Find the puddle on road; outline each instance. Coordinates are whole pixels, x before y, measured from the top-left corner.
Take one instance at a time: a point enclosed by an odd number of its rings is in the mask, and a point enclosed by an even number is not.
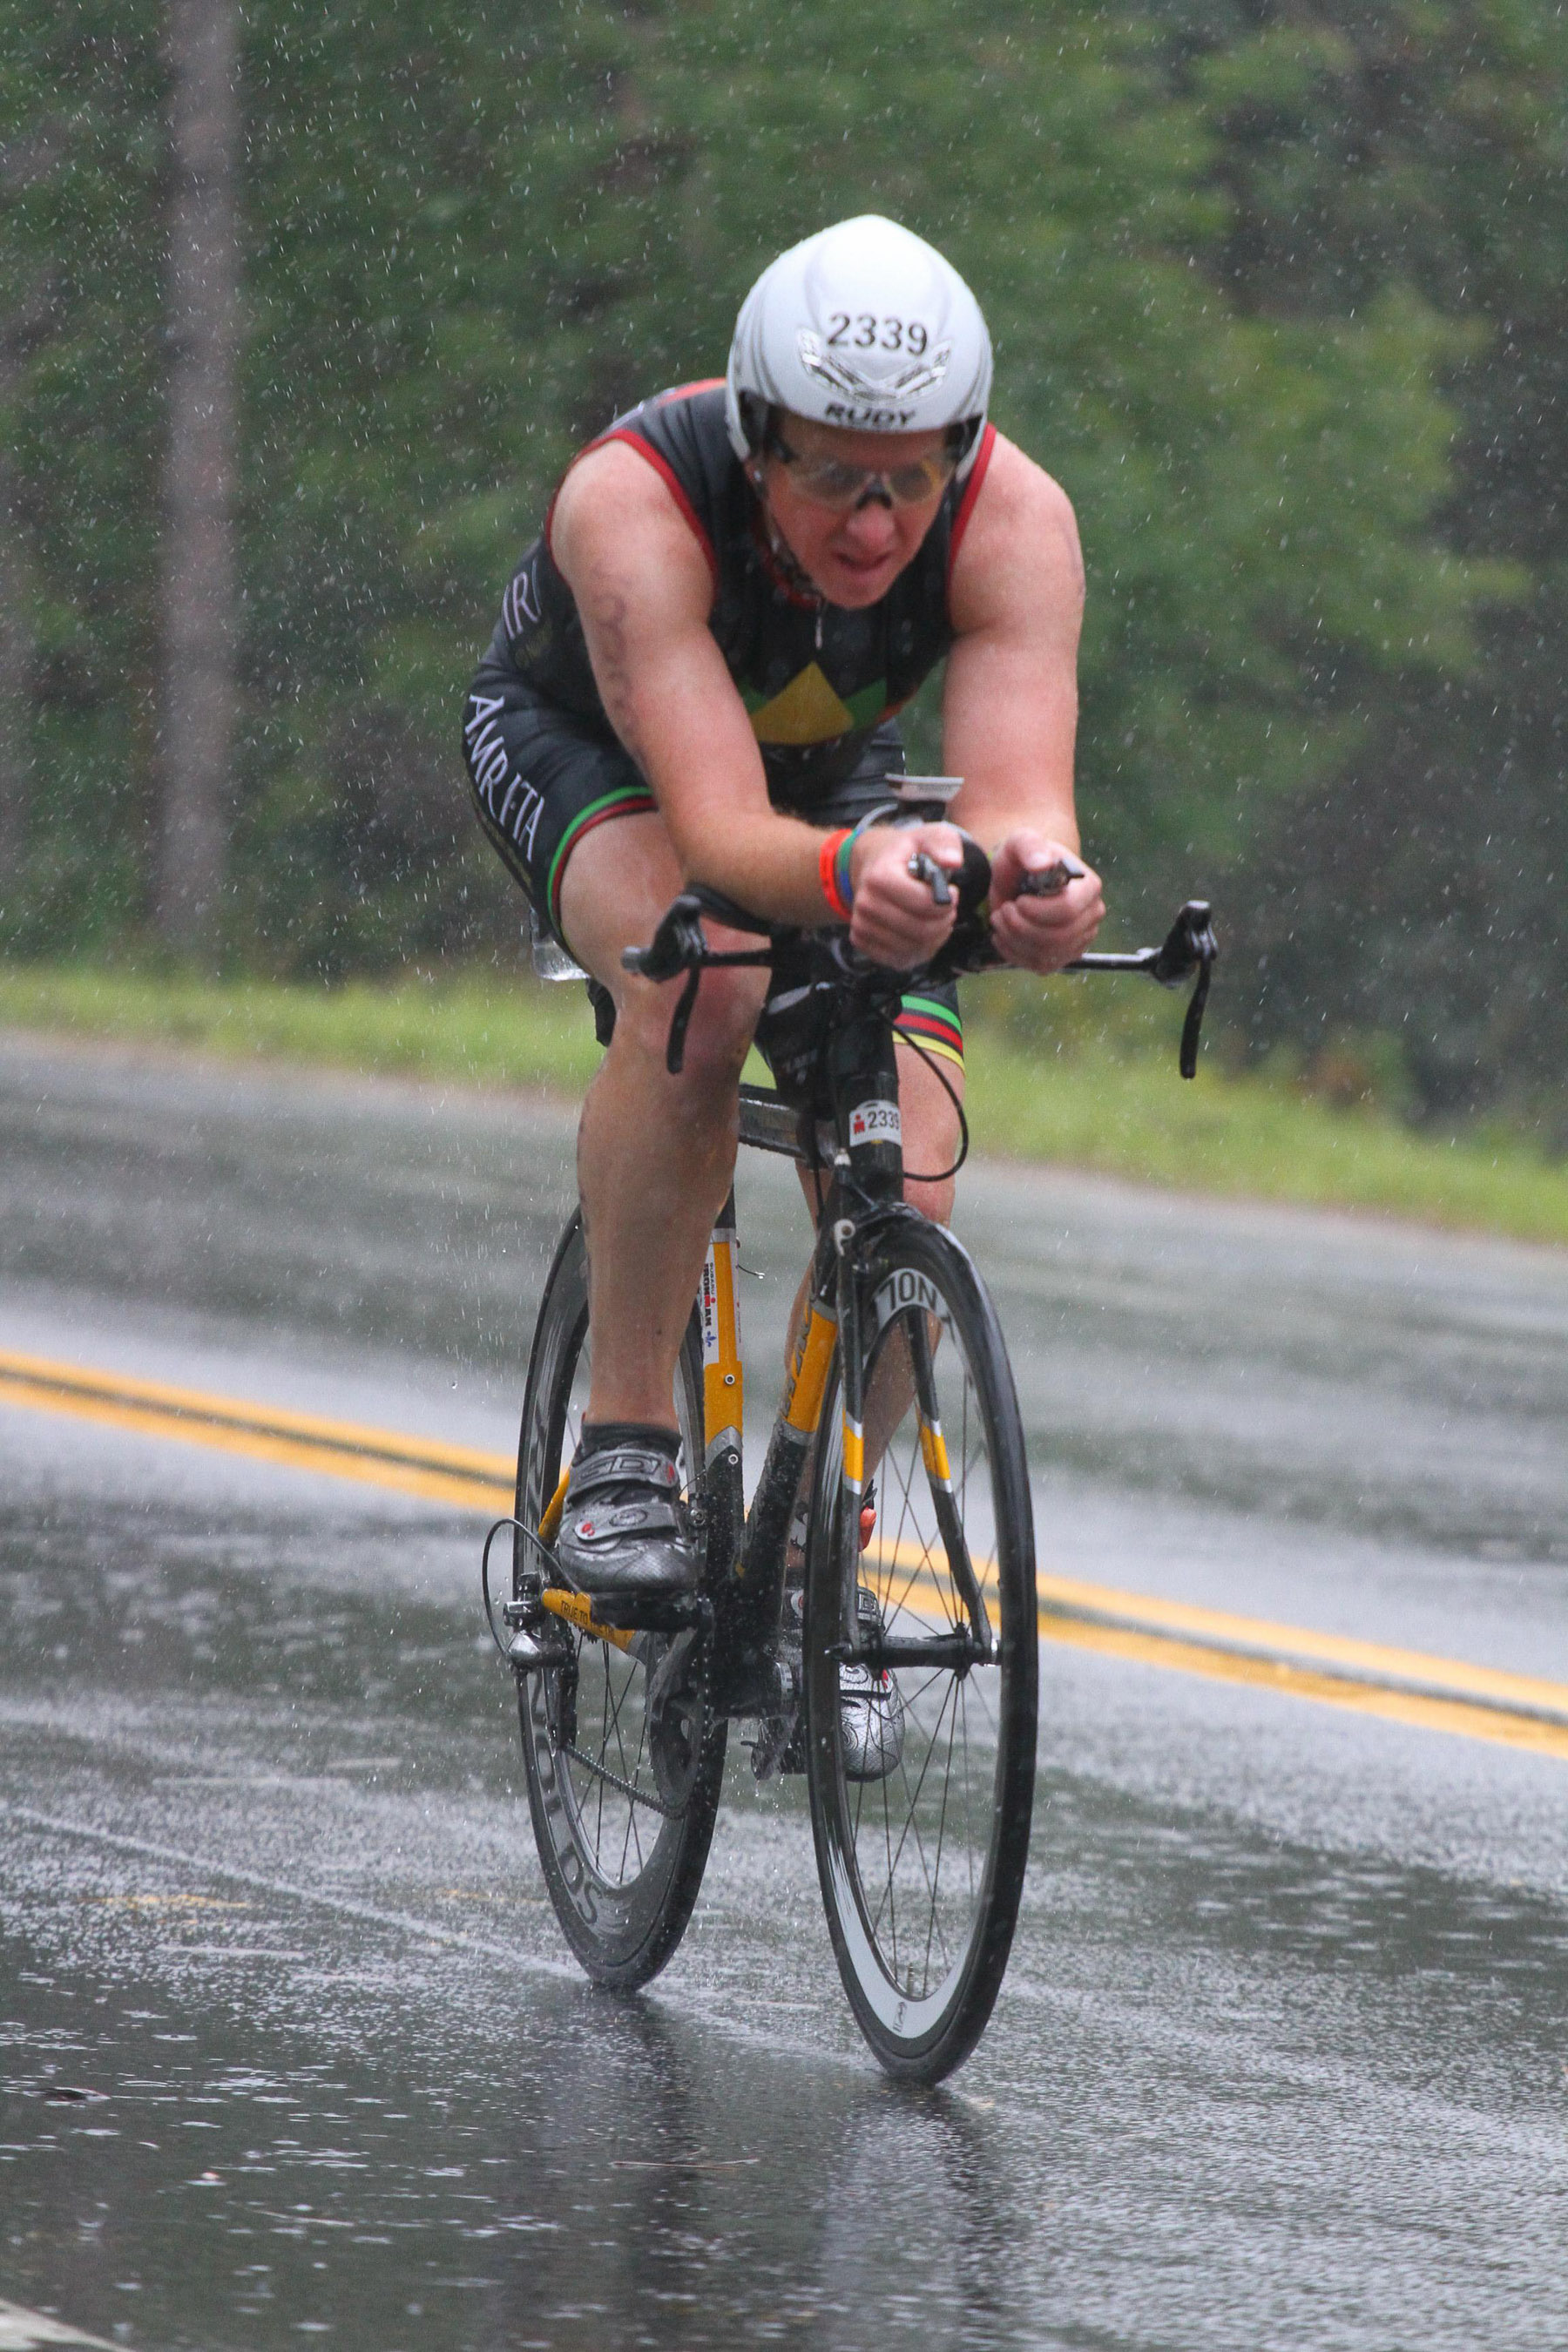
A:
[[[7,2294],[59,2307],[79,2326],[141,2345],[268,2347],[318,2330],[367,2352],[476,2347],[717,2346],[778,2338],[860,2347],[869,2294],[880,2343],[1020,2345],[1030,2340],[1024,2310],[1010,2311],[1004,2255],[1016,2190],[963,2103],[947,2096],[908,2101],[873,2081],[806,2073],[782,2106],[763,2062],[738,2057],[716,2079],[681,2028],[654,2012],[564,1991],[497,2016],[494,2041],[446,2070],[403,2071],[394,2049],[372,2062],[329,2061],[288,2031],[257,2037],[212,2011],[171,2050],[163,2029],[182,2014],[149,1988],[31,1970],[24,1999],[14,1947],[0,1954],[0,2199],[6,2218],[0,2278]],[[91,2077],[94,2128],[38,2094],[50,2068],[69,2064],[73,2084]]]

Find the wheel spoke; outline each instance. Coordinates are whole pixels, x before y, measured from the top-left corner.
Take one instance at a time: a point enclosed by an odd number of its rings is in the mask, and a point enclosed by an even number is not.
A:
[[[925,1867],[918,1818],[918,1807],[927,1774],[940,1738],[942,1723],[957,1686],[954,1681],[942,1703],[935,1737],[927,1746],[925,1758],[913,1790],[910,1791],[907,1767],[901,1759],[898,1769],[908,1801],[904,1827],[900,1834],[897,1853],[889,1852],[888,1863],[888,1893],[891,1893],[904,1849],[912,1832],[916,1844],[916,1852],[930,1886],[930,1875]],[[891,1780],[890,1774],[882,1782],[886,1812],[886,1793]]]

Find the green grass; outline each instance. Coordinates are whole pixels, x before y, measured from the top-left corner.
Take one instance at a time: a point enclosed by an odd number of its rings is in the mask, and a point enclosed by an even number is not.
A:
[[[1239,1075],[1206,1055],[1194,1084],[1180,1082],[1174,1066],[1181,1000],[1156,997],[1136,982],[1093,1000],[1082,984],[1041,992],[1022,981],[977,988],[970,1022],[970,1111],[977,1150],[1085,1168],[1181,1189],[1366,1210],[1549,1243],[1568,1244],[1568,1168],[1507,1129],[1417,1134],[1375,1108],[1333,1108],[1305,1095],[1288,1074]],[[188,1048],[239,1060],[275,1059],[498,1087],[535,1087],[579,1092],[599,1058],[583,992],[484,972],[329,990],[253,980],[217,983],[104,970],[0,964],[0,1024]]]
[[[252,980],[216,982],[191,978],[135,975],[116,971],[0,963],[0,1024],[190,1048],[237,1060],[271,1059],[499,1087],[542,1087],[574,1091],[585,1085],[600,1057],[582,989],[542,987],[528,979],[507,984],[498,976],[466,975],[436,982],[417,979],[389,987],[353,983],[330,989]]]

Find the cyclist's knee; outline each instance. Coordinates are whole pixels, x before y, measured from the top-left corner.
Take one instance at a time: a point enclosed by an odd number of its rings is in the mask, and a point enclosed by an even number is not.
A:
[[[729,1086],[734,1082],[750,1047],[766,989],[766,973],[741,969],[704,972],[686,1034],[682,1078],[688,1089],[699,1091],[711,1085]],[[633,982],[623,992],[617,1008],[616,1034],[629,1047],[663,1062],[671,1022],[679,998],[679,985]]]
[[[729,1085],[736,1079],[751,1045],[766,992],[766,971],[741,970],[705,972],[693,1011],[687,1041],[687,1066],[696,1078]]]
[[[906,1202],[932,1222],[945,1224],[950,1221],[956,1188],[952,1178],[931,1182],[907,1176],[904,1189]]]

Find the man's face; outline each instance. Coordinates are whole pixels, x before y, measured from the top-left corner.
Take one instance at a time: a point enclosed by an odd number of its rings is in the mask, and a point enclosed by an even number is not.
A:
[[[860,609],[876,604],[917,552],[936,515],[952,469],[943,460],[947,436],[941,430],[896,435],[865,432],[827,425],[785,414],[779,423],[778,436],[798,462],[793,464],[775,451],[764,452],[752,473],[760,481],[773,521],[794,558],[826,599],[841,608]],[[930,493],[910,503],[892,502],[876,490],[848,507],[829,505],[808,494],[806,481],[812,463],[825,459],[882,473],[931,462],[934,467]]]

